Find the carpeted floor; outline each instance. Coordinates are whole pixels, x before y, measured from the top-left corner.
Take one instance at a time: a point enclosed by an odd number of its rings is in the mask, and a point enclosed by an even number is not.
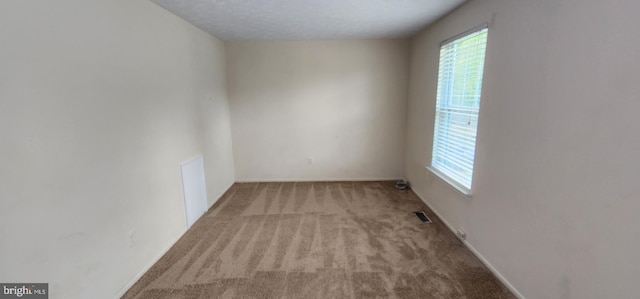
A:
[[[320,183],[236,183],[122,298],[412,298],[515,298],[492,274],[445,226],[418,198],[413,192],[396,190],[391,182],[324,182]],[[435,223],[429,224],[421,222],[413,212],[423,210]]]

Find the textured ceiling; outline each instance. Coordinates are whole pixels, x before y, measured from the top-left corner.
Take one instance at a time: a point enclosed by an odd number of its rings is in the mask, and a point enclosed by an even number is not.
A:
[[[462,4],[465,0],[151,0],[154,2],[222,40],[306,40],[329,39],[377,39],[409,37],[451,10]]]

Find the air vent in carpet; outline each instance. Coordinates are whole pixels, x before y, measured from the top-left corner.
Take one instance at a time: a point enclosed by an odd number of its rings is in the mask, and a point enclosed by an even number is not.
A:
[[[419,219],[423,222],[428,223],[432,223],[432,220],[428,218],[424,212],[420,211],[415,211],[417,212],[414,212]]]

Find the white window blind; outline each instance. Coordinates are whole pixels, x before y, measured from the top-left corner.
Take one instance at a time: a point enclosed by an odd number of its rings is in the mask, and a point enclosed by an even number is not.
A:
[[[446,181],[459,184],[465,193],[470,193],[472,182],[476,143],[477,126],[481,95],[482,81],[488,28],[483,26],[445,42],[441,45],[439,66],[436,107],[435,126],[431,168],[440,176],[444,175]]]

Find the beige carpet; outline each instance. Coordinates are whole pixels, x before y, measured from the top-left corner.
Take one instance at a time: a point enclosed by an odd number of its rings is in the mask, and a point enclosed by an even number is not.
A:
[[[393,182],[341,182],[337,183],[251,183],[235,184],[122,298],[475,298],[515,298],[411,191],[400,191],[393,188]],[[431,224],[422,223],[412,211],[423,210],[435,222]]]

